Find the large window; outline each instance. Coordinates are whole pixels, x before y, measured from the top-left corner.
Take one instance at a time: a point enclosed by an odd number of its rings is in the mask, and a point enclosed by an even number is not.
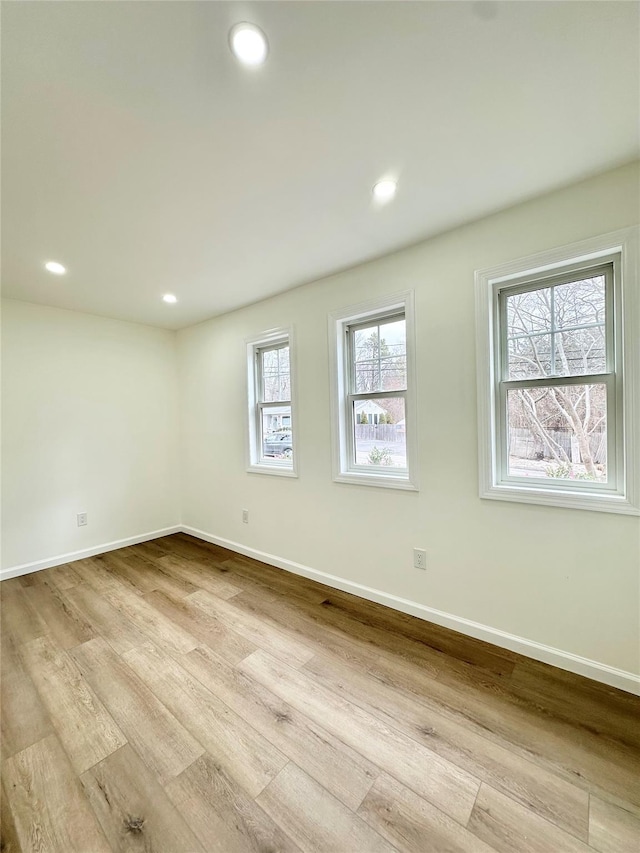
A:
[[[292,475],[296,473],[295,456],[291,352],[291,331],[278,330],[267,334],[259,339],[248,342],[249,402],[249,469],[263,472]]]
[[[413,357],[411,295],[405,295],[332,315],[330,321],[334,353],[333,367],[335,438],[335,476],[337,480],[403,488],[415,488],[414,474],[415,464],[413,416],[414,398],[412,387]]]
[[[484,395],[486,374],[490,375],[490,401],[480,400],[480,438],[491,445],[481,449],[481,486],[483,497],[499,497],[615,511],[632,512],[632,440],[625,429],[625,370],[623,296],[623,247],[579,257],[568,255],[561,261],[502,277],[499,270],[479,275],[481,309],[487,300],[478,341],[488,343],[489,363],[479,348],[479,388]],[[625,313],[631,308],[625,301]]]

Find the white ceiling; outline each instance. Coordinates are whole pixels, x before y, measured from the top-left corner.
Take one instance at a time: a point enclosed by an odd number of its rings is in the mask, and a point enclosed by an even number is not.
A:
[[[637,157],[639,106],[639,5],[634,2],[257,2],[3,2],[3,198],[2,271],[5,296],[173,328],[188,325],[396,249],[466,221]],[[242,19],[259,24],[269,37],[271,55],[259,70],[241,67],[228,50],[228,30]],[[371,204],[371,185],[382,176],[398,177],[397,199],[381,209]],[[70,269],[65,277],[51,276],[41,265],[54,258]],[[160,300],[165,291],[177,294],[180,303],[170,307]]]

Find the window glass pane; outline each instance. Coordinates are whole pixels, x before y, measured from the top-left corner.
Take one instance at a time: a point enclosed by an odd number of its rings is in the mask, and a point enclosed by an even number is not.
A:
[[[262,457],[268,460],[292,460],[293,456],[292,430],[291,419],[291,406],[271,406],[262,410],[262,422],[261,426],[262,442]]]
[[[353,401],[353,418],[355,461],[357,465],[386,468],[407,468],[406,443],[405,402],[403,397],[385,398],[373,398]]]
[[[572,328],[576,326],[590,325],[598,323],[605,324],[605,275],[600,275],[557,286],[554,289],[555,325],[557,329]]]
[[[381,384],[381,390],[387,391],[402,390],[406,390],[407,383],[406,374],[406,353],[396,354],[381,358],[380,368]]]
[[[291,400],[289,346],[261,351],[261,364],[263,384],[262,402],[270,402]]]
[[[508,341],[509,380],[536,378],[540,378],[551,374],[551,334],[537,334],[529,337],[518,337]]]
[[[406,320],[402,319],[379,323],[353,330],[353,359],[354,393],[364,393],[385,390],[406,390]]]
[[[589,328],[577,329],[559,332],[554,335],[555,347],[555,362],[557,375],[580,375],[606,372],[605,330],[603,325]]]
[[[507,399],[508,443],[508,476],[531,478],[596,481],[602,483],[607,482],[607,460],[606,385],[594,384],[508,390]]]
[[[507,297],[507,332],[509,338],[536,333],[551,331],[551,288],[542,288],[537,290],[514,294]]]
[[[555,356],[555,374],[560,375],[581,375],[606,371],[605,325],[605,277],[601,275],[554,287],[555,324],[556,332],[554,336]]]
[[[542,288],[537,290],[514,294],[506,297],[507,337],[508,378],[511,380],[543,377],[552,373],[552,336],[551,288]]]
[[[381,390],[380,373],[380,366],[378,361],[367,360],[367,361],[356,362],[354,366],[355,374],[355,393],[366,393]]]
[[[593,374],[606,371],[605,320],[605,276],[599,275],[560,285],[512,295],[506,297],[508,378],[512,380],[552,376]]]

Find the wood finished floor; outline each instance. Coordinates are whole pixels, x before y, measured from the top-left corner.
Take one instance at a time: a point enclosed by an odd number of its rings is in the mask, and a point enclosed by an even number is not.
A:
[[[180,534],[2,582],[2,853],[101,853],[105,851],[153,851],[169,853],[247,853],[415,851],[419,853],[579,853],[637,853],[640,848],[640,699],[334,590]]]

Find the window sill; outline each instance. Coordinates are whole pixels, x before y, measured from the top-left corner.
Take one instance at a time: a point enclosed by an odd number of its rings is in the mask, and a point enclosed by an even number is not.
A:
[[[625,497],[620,495],[599,493],[578,493],[570,491],[551,490],[542,488],[520,487],[509,485],[493,485],[480,492],[481,499],[489,499],[534,504],[575,509],[632,515],[640,515],[640,507],[634,505]]]
[[[295,468],[281,467],[275,465],[261,464],[252,464],[245,469],[249,473],[254,473],[272,475],[293,478],[299,477]]]
[[[418,491],[418,486],[407,477],[382,476],[371,474],[351,472],[346,472],[334,475],[334,482],[351,484],[354,485],[379,487],[393,489],[409,491]]]

